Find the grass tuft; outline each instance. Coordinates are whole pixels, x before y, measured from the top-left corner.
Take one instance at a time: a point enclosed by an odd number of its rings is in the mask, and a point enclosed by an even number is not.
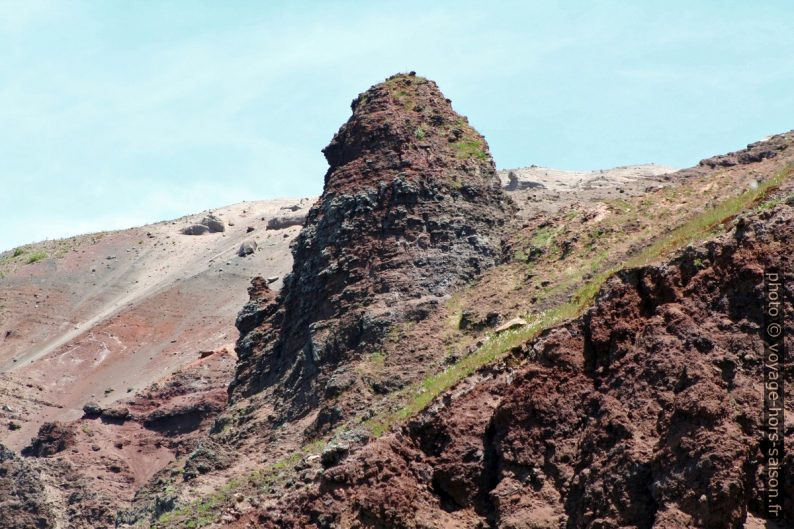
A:
[[[41,251],[37,251],[30,255],[27,260],[27,264],[32,264],[47,258],[48,256],[47,252]]]
[[[455,146],[458,158],[465,159],[472,157],[479,159],[487,159],[488,156],[484,149],[484,145],[483,141],[476,139],[468,139],[464,138],[455,142]]]

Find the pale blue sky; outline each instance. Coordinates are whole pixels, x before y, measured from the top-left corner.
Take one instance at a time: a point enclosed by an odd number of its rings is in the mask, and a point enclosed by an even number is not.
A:
[[[412,70],[436,80],[455,106],[487,137],[499,168],[536,164],[563,168],[590,169],[647,161],[682,167],[794,126],[794,3],[789,1],[637,2],[471,2],[461,1],[339,2],[147,1],[0,1],[0,13],[0,250],[41,239],[143,224],[238,201],[319,194],[326,165],[320,151],[347,117],[353,96],[395,72]]]

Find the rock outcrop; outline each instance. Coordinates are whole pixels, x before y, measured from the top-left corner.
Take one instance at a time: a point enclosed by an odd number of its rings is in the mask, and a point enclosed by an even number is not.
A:
[[[711,168],[720,167],[731,167],[737,165],[745,165],[759,162],[766,159],[774,158],[789,147],[794,136],[794,131],[787,133],[776,135],[766,139],[749,144],[746,149],[712,157],[700,161],[699,165]]]
[[[289,215],[280,215],[267,220],[266,229],[271,230],[279,230],[294,226],[302,226],[306,220],[306,214],[293,214]]]
[[[75,439],[74,427],[72,424],[56,422],[44,423],[40,428],[37,435],[31,442],[31,444],[22,451],[23,455],[38,457],[47,457],[61,452],[74,445]]]
[[[182,229],[180,233],[187,235],[202,235],[206,233],[215,233],[224,232],[226,228],[225,223],[219,218],[213,214],[209,214],[202,219],[199,223],[190,225]]]
[[[257,249],[258,245],[255,240],[245,240],[240,246],[237,253],[238,256],[243,257],[253,254]]]
[[[47,529],[56,527],[54,517],[48,504],[44,487],[35,471],[31,468],[29,464],[0,443],[0,526],[6,529]]]
[[[239,316],[238,371],[230,389],[232,401],[274,387],[283,419],[296,417],[317,405],[328,377],[339,364],[376,349],[394,323],[422,319],[452,291],[502,259],[502,232],[514,209],[500,187],[486,141],[451,106],[432,81],[409,74],[395,76],[361,94],[352,103],[353,115],[323,151],[330,166],[325,176],[324,192],[308,214],[305,226],[293,245],[294,265],[277,299],[265,294],[266,284],[254,285],[253,300]]]
[[[567,528],[741,528],[751,517],[762,526],[763,343],[761,339],[764,269],[786,270],[785,335],[789,351],[794,330],[793,282],[794,210],[784,205],[739,221],[732,232],[696,248],[688,248],[668,264],[627,270],[611,278],[600,291],[594,306],[581,318],[546,332],[514,353],[529,359],[518,371],[510,368],[511,361],[491,367],[476,382],[469,381],[393,435],[387,435],[325,471],[313,491],[258,516],[261,527],[379,527],[402,528],[434,527]],[[781,460],[785,516],[779,528],[794,525],[794,457],[789,453]],[[781,373],[787,385],[794,377],[790,362]]]

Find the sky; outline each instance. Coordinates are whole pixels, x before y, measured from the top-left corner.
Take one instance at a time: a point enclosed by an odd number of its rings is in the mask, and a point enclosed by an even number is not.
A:
[[[498,168],[536,165],[567,169],[595,169],[649,162],[681,167],[794,127],[794,1],[788,1],[522,1],[518,2],[416,1],[182,1],[136,2],[0,0],[0,251],[30,242],[150,223],[246,200],[319,195],[327,165],[320,151],[350,114],[350,102],[357,94],[394,73],[412,70],[436,81],[453,104],[488,140]]]

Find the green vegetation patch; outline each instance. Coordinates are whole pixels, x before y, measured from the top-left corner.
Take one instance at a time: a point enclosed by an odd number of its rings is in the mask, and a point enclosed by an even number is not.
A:
[[[48,255],[47,253],[43,251],[39,251],[32,253],[28,258],[26,262],[28,264],[32,264],[45,259],[49,256]]]
[[[461,159],[465,159],[473,157],[479,159],[487,159],[488,155],[485,151],[484,145],[484,141],[478,139],[466,138],[462,138],[454,143],[457,157]]]

